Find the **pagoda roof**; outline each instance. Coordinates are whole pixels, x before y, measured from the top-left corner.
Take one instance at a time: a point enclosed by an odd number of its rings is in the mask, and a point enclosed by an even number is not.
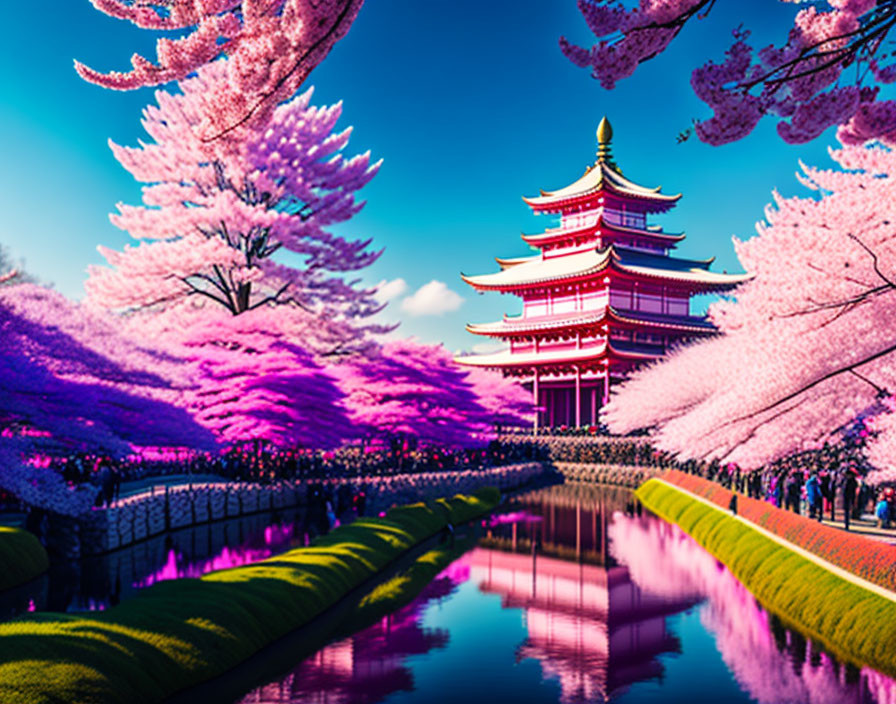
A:
[[[706,317],[661,315],[634,311],[620,311],[610,305],[591,312],[577,312],[528,318],[505,316],[501,321],[479,324],[468,324],[465,329],[474,334],[498,336],[543,332],[559,329],[576,327],[599,323],[603,321],[622,323],[636,326],[659,327],[687,332],[713,332],[716,328]]]
[[[723,289],[730,288],[752,277],[748,274],[735,275],[711,272],[707,269],[713,260],[691,260],[642,252],[627,248],[610,245],[601,250],[594,248],[579,253],[545,258],[538,255],[495,273],[475,276],[461,275],[463,280],[475,288],[485,290],[508,290],[590,276],[609,269],[641,278],[651,278],[694,285],[707,289]]]
[[[661,187],[648,187],[642,186],[624,177],[615,166],[600,158],[597,163],[588,167],[581,177],[569,185],[554,191],[541,190],[538,197],[523,197],[524,201],[533,208],[544,208],[559,207],[569,201],[577,200],[597,193],[603,189],[625,197],[649,200],[664,204],[673,204],[680,199],[681,194],[669,195],[660,192]]]
[[[455,357],[455,362],[463,365],[484,368],[502,368],[522,366],[548,366],[554,364],[572,364],[598,361],[603,358],[612,357],[619,359],[644,360],[655,359],[663,356],[662,350],[635,345],[620,345],[615,342],[606,342],[602,345],[585,349],[565,350],[544,350],[537,352],[514,353],[507,349],[488,354],[461,356]]]
[[[599,228],[623,235],[641,237],[667,242],[671,246],[685,238],[685,233],[666,233],[657,227],[649,227],[645,229],[634,228],[608,222],[601,214],[596,223],[584,227],[564,229],[560,228],[549,229],[537,234],[530,234],[522,233],[521,238],[529,244],[536,246],[540,244],[573,237],[580,235],[595,233]]]
[[[529,255],[527,256],[512,258],[507,258],[495,257],[495,260],[502,270],[531,260],[538,257],[540,255]]]

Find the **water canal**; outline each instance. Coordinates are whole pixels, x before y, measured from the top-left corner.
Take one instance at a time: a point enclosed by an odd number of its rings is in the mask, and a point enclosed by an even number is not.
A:
[[[248,564],[305,544],[316,531],[304,510],[289,509],[281,511],[268,512],[186,528],[146,540],[104,555],[73,561],[54,562],[47,574],[28,584],[0,595],[0,616],[8,618],[27,610],[66,612],[102,610],[131,597],[141,589],[160,581],[200,576],[208,572]]]
[[[722,565],[672,525],[639,512],[630,491],[567,483],[521,496],[514,514],[493,524],[479,545],[446,568],[413,602],[365,630],[331,644],[296,663],[294,669],[236,699],[239,704],[375,704],[534,702],[561,703],[613,701],[628,704],[655,702],[759,702],[763,704],[896,704],[896,682],[874,671],[845,666],[764,611]]]

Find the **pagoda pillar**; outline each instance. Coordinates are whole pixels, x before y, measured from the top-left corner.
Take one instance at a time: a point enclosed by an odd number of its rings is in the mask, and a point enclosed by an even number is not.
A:
[[[596,387],[591,387],[591,422],[593,425],[597,425],[597,413],[596,394],[597,390]]]
[[[581,427],[581,367],[576,365],[575,386],[575,427]]]
[[[534,419],[534,434],[537,435],[539,424],[540,407],[539,392],[539,375],[538,368],[534,367],[533,392],[535,410]]]
[[[607,366],[605,370],[604,383],[602,403],[602,407],[604,407],[608,404],[609,396],[609,366]]]

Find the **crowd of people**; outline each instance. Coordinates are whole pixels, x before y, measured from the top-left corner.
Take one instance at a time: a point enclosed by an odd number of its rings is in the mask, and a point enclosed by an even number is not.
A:
[[[176,453],[141,455],[119,458],[87,453],[75,453],[44,458],[46,462],[63,476],[71,485],[92,484],[97,488],[97,505],[106,505],[119,498],[122,484],[143,479],[176,475],[200,476],[212,475],[231,480],[265,483],[287,480],[309,480],[329,478],[382,477],[405,474],[473,469],[482,469],[538,459],[538,448],[530,444],[493,441],[483,448],[447,448],[417,445],[412,438],[365,445],[348,446],[335,451],[323,451],[303,449],[284,450],[253,443],[233,448],[223,454]],[[15,503],[14,497],[0,494],[0,503]]]
[[[825,444],[822,448],[795,454],[754,470],[743,470],[735,464],[716,461],[681,460],[667,453],[655,449],[639,438],[605,437],[604,429],[594,426],[572,429],[548,429],[533,441],[554,461],[649,467],[671,467],[712,480],[754,498],[767,500],[777,506],[821,520],[828,515],[833,522],[839,513],[845,527],[865,513],[873,511],[879,527],[889,527],[896,519],[896,490],[892,487],[874,487],[863,479],[870,469],[863,452],[867,432],[860,424],[842,435],[838,442]],[[506,440],[531,444],[533,437],[507,435]]]

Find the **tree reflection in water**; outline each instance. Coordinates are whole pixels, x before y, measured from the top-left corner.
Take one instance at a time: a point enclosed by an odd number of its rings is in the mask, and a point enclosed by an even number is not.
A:
[[[760,704],[863,704],[871,699],[879,704],[896,704],[896,681],[873,670],[842,665],[794,630],[787,630],[778,619],[760,607],[750,592],[719,562],[676,526],[652,517],[633,517],[617,512],[609,529],[612,554],[629,569],[632,578],[643,590],[671,598],[706,598],[700,612],[701,623],[713,634],[720,654],[742,689]]]

